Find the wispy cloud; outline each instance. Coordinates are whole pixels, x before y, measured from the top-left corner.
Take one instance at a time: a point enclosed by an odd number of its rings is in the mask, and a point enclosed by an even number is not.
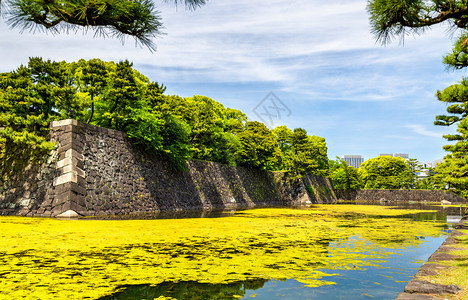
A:
[[[317,85],[329,88],[342,100],[366,101],[388,99],[394,92],[388,89],[385,81],[380,83],[380,87],[366,78],[376,76],[357,72],[348,78],[339,73],[346,69],[357,69],[372,66],[377,69],[382,66],[391,64],[400,65],[409,61],[413,63],[437,55],[441,51],[434,51],[434,47],[441,47],[443,43],[431,41],[432,47],[421,47],[427,40],[408,41],[405,52],[397,45],[383,48],[376,44],[369,31],[365,0],[335,0],[329,1],[293,0],[289,1],[279,0],[211,1],[195,11],[176,10],[172,3],[160,3],[158,7],[162,13],[167,35],[157,40],[158,52],[152,55],[147,49],[134,48],[130,39],[123,48],[116,39],[92,39],[91,35],[76,34],[53,36],[42,33],[20,35],[15,31],[9,31],[4,23],[0,25],[0,44],[10,46],[0,48],[1,56],[10,58],[0,63],[0,69],[5,71],[27,61],[28,56],[41,56],[58,60],[76,60],[80,58],[98,57],[109,60],[130,59],[138,66],[151,66],[150,76],[165,82],[262,82],[279,83],[285,91],[295,88],[307,95],[317,90]],[[367,89],[371,87],[373,91],[367,91],[367,96],[361,97],[346,94],[353,88]]]
[[[414,124],[409,124],[404,126],[407,128],[420,135],[437,138],[441,138],[442,136],[442,134],[441,133],[429,130],[422,125]]]
[[[181,7],[175,9],[172,1],[156,1],[164,22],[166,35],[156,41],[159,50],[154,54],[143,48],[136,47],[130,38],[123,47],[118,40],[95,38],[90,34],[75,33],[54,35],[41,32],[20,34],[18,30],[9,30],[4,22],[0,22],[0,72],[10,71],[27,62],[29,57],[38,56],[59,61],[97,58],[116,61],[126,59],[134,62],[134,66],[152,80],[168,85],[168,92],[187,96],[200,93],[209,96],[227,105],[250,113],[257,103],[273,90],[293,111],[292,117],[283,121],[290,127],[303,127],[313,134],[320,134],[328,139],[331,157],[350,152],[372,157],[371,152],[407,151],[424,160],[432,160],[441,157],[442,133],[423,125],[446,109],[434,99],[435,91],[457,81],[462,75],[446,73],[440,59],[450,50],[452,42],[443,27],[434,27],[422,36],[406,38],[404,48],[396,42],[386,47],[377,44],[370,32],[365,0],[248,0],[226,1],[213,0],[195,11],[186,11]]]

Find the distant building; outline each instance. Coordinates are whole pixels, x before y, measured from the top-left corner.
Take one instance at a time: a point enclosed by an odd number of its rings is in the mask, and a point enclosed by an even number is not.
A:
[[[444,159],[440,159],[440,160],[433,161],[432,163],[432,167],[434,168],[439,164],[444,162]]]
[[[397,153],[395,154],[381,154],[378,156],[386,156],[395,157],[399,157],[407,159],[409,158],[409,154]]]
[[[379,154],[379,156],[388,156],[393,157],[393,154]]]
[[[344,161],[350,166],[351,166],[355,168],[359,168],[364,161],[364,158],[360,155],[343,155],[340,159]]]
[[[433,167],[433,163],[429,162],[425,163],[423,163],[422,166],[423,169],[429,169]]]
[[[433,167],[434,169],[437,165],[438,164],[443,162],[444,161],[442,158],[441,160],[437,160],[433,162],[419,163],[420,168],[419,172],[416,173],[417,177],[417,179],[421,180],[425,178],[427,178],[433,175],[434,174]]]
[[[431,171],[428,169],[421,169],[420,171],[416,173],[417,179],[420,180],[427,178],[431,176]]]

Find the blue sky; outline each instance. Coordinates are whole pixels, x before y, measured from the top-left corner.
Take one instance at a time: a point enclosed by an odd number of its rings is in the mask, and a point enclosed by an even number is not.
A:
[[[155,40],[159,50],[153,54],[145,48],[137,47],[132,39],[127,39],[124,45],[112,38],[93,38],[93,33],[73,32],[66,34],[54,35],[39,31],[19,33],[18,29],[10,30],[3,20],[0,24],[0,72],[10,71],[27,62],[29,57],[36,56],[61,61],[96,58],[116,61],[126,59],[134,62],[134,67],[150,78],[167,86],[167,93],[184,96],[203,95],[213,98],[226,106],[242,110],[253,120],[260,120],[253,110],[272,91],[292,113],[275,120],[271,126],[286,125],[291,128],[303,127],[311,134],[326,137],[330,158],[347,154],[361,154],[367,159],[382,153],[406,153],[423,162],[429,162],[445,156],[442,146],[447,143],[441,136],[454,129],[432,126],[435,115],[444,113],[446,106],[435,99],[435,92],[461,79],[463,73],[447,72],[441,61],[444,54],[450,51],[453,41],[445,26],[436,26],[421,36],[407,36],[403,46],[398,40],[385,47],[376,42],[370,31],[365,0],[240,0],[236,1],[210,0],[206,5],[192,12],[163,1],[156,1],[163,18],[166,35]]]

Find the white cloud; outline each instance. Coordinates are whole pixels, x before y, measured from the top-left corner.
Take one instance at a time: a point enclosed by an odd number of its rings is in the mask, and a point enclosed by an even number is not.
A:
[[[232,1],[212,0],[195,11],[186,11],[181,7],[176,10],[172,1],[158,1],[167,35],[155,40],[159,50],[153,54],[144,48],[134,47],[133,40],[128,39],[123,47],[116,39],[93,38],[92,34],[76,33],[53,35],[40,32],[19,34],[18,30],[9,30],[4,22],[0,22],[0,72],[10,71],[27,62],[29,57],[38,56],[55,60],[75,61],[81,58],[97,58],[116,61],[126,59],[134,62],[135,67],[154,81],[166,84],[171,93],[187,95],[204,94],[233,107],[249,112],[270,91],[276,92],[295,112],[285,123],[291,127],[303,127],[312,133],[324,136],[339,149],[330,149],[331,153],[368,151],[377,147],[384,153],[393,147],[396,141],[385,136],[399,137],[410,135],[411,139],[401,138],[398,148],[410,147],[415,154],[426,152],[426,160],[439,157],[444,140],[440,138],[442,134],[420,125],[446,109],[434,99],[435,91],[457,81],[462,75],[445,73],[441,62],[442,56],[450,50],[452,42],[443,27],[437,26],[417,38],[407,37],[403,47],[396,42],[384,47],[376,43],[370,32],[365,0],[242,0]],[[410,124],[405,127],[397,124]],[[429,142],[421,143],[425,139]]]
[[[166,28],[167,35],[154,41],[158,44],[158,51],[152,55],[147,49],[135,48],[131,39],[123,46],[114,39],[92,38],[92,34],[48,35],[41,33],[19,35],[17,30],[7,30],[5,24],[0,24],[0,42],[3,46],[0,50],[0,56],[9,58],[0,62],[0,70],[8,71],[27,61],[28,56],[40,56],[58,60],[73,60],[96,57],[108,60],[130,59],[137,66],[151,66],[153,79],[165,82],[265,82],[280,83],[285,91],[297,86],[303,89],[305,95],[313,93],[315,87],[313,82],[325,81],[330,84],[344,78],[319,73],[326,68],[357,68],[372,65],[400,64],[439,55],[440,51],[433,51],[434,47],[441,47],[441,43],[435,43],[430,39],[431,47],[421,47],[427,40],[421,39],[408,41],[404,52],[397,44],[384,48],[377,45],[369,32],[368,17],[366,10],[366,1],[358,0],[342,1],[296,0],[290,1],[280,0],[211,1],[195,11],[176,10],[172,3],[160,3],[160,8]],[[355,80],[362,82],[363,78],[345,78],[353,83],[342,85],[343,89],[350,87],[367,87]],[[389,91],[367,93],[378,101],[389,96]],[[442,36],[436,31],[436,38]],[[344,92],[342,98],[347,98]],[[316,78],[310,80],[311,75]]]
[[[414,124],[409,124],[404,126],[409,129],[410,129],[415,133],[425,136],[437,138],[441,138],[442,136],[442,134],[441,133],[429,130],[422,125]]]

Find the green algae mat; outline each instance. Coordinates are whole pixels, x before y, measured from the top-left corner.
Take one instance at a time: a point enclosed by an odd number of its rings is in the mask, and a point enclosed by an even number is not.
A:
[[[399,249],[411,246],[417,246],[424,242],[424,237],[438,237],[444,234],[441,227],[443,223],[419,220],[407,216],[418,212],[414,210],[402,210],[389,207],[354,205],[321,205],[306,209],[259,209],[236,212],[233,216],[221,218],[168,219],[152,220],[64,220],[40,218],[0,217],[0,299],[97,299],[124,290],[125,286],[144,285],[156,286],[169,283],[186,282],[215,285],[224,284],[228,286],[240,282],[294,279],[305,287],[316,287],[335,284],[336,272],[347,270],[360,270],[382,264]]]

